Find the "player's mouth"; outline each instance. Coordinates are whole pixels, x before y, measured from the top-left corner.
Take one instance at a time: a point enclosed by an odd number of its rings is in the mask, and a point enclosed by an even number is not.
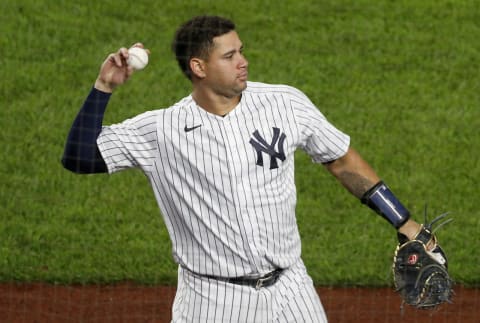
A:
[[[247,81],[248,77],[248,72],[246,71],[238,75],[238,79],[241,81]]]

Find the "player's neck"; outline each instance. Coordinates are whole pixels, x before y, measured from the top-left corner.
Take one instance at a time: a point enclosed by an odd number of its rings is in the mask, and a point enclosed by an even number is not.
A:
[[[221,116],[225,116],[235,108],[238,104],[242,95],[236,95],[231,97],[217,94],[211,91],[203,91],[196,89],[193,90],[192,97],[198,106],[210,113]]]

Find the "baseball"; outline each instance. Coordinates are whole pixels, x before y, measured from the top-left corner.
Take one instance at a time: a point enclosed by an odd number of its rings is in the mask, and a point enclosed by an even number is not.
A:
[[[128,57],[127,62],[132,68],[136,70],[140,70],[144,68],[148,63],[148,54],[146,50],[142,48],[138,47],[132,47],[128,49]]]

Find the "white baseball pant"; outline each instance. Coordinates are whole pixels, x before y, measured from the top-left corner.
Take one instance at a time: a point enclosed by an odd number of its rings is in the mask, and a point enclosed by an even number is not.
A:
[[[279,279],[274,285],[258,289],[248,286],[238,285],[200,276],[180,267],[178,273],[178,286],[172,312],[172,323],[198,322],[221,322],[264,323],[268,322],[283,323],[289,322],[316,323],[326,323],[327,319],[319,297],[315,289],[311,278],[307,273],[303,263],[300,259],[295,265],[284,271]]]

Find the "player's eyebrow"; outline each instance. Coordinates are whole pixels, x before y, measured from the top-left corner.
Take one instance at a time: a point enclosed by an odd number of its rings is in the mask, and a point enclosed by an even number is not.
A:
[[[237,52],[237,49],[233,49],[229,51],[228,51],[221,56],[226,57],[227,57],[235,53],[236,52]],[[243,44],[239,49],[238,51],[241,52],[242,52],[244,48]]]

